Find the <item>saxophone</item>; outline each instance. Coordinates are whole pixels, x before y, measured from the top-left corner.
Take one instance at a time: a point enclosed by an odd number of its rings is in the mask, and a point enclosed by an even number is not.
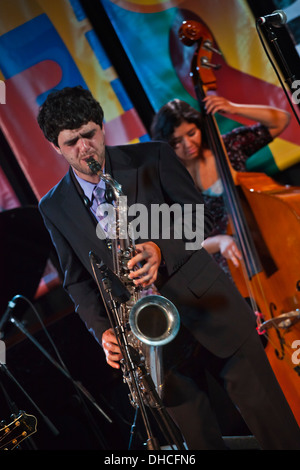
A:
[[[148,388],[143,379],[145,372],[150,375],[157,392],[160,396],[162,385],[161,352],[160,347],[173,340],[179,331],[180,319],[177,309],[172,302],[159,294],[154,286],[147,290],[135,285],[129,277],[128,261],[136,254],[135,242],[128,226],[124,227],[122,221],[127,220],[127,205],[121,203],[123,194],[121,185],[108,174],[102,172],[101,165],[92,158],[86,160],[89,167],[93,173],[98,175],[106,183],[107,189],[111,191],[110,197],[115,213],[115,235],[111,242],[114,273],[129,293],[129,300],[119,303],[117,309],[117,327],[125,333],[127,346],[133,359],[136,377],[144,403],[152,406]],[[130,398],[133,407],[138,407],[138,397],[132,380],[132,376],[126,369],[126,364],[121,364],[123,368],[123,376],[129,387],[131,393]]]

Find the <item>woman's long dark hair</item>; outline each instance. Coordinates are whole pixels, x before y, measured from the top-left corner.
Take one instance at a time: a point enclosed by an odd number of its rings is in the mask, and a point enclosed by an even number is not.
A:
[[[179,99],[175,99],[170,101],[160,108],[153,120],[150,131],[151,133],[152,140],[158,140],[167,142],[172,146],[172,138],[175,128],[181,125],[185,121],[189,123],[194,123],[201,131],[203,145],[206,145],[206,141],[202,114],[187,103]]]

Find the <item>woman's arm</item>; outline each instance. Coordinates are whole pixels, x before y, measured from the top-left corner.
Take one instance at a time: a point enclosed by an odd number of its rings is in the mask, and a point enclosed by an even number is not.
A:
[[[230,235],[221,234],[206,238],[203,242],[202,246],[208,253],[213,254],[218,252],[227,259],[231,260],[236,267],[239,267],[239,262],[242,258],[240,251],[237,246],[235,241]]]
[[[269,106],[257,105],[249,105],[233,103],[222,97],[213,95],[205,97],[204,101],[206,105],[206,109],[208,113],[217,113],[215,112],[233,114],[259,122],[267,127],[273,138],[281,134],[288,125],[291,117],[288,112],[280,109]]]

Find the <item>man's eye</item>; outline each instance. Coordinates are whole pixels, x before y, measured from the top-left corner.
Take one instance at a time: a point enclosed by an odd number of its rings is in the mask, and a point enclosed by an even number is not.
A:
[[[86,134],[82,136],[85,138],[90,139],[94,136],[95,132],[94,130],[91,131]]]

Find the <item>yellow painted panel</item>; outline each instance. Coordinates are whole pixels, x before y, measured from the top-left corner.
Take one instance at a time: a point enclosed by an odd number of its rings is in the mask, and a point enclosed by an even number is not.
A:
[[[270,149],[273,155],[274,160],[277,166],[281,171],[300,161],[300,147],[294,144],[282,139],[277,137],[273,142],[269,144]]]
[[[124,112],[117,97],[111,87],[109,87],[109,82],[116,77],[114,69],[103,70],[96,57],[84,34],[91,29],[91,25],[86,18],[79,23],[68,1],[62,0],[55,1],[51,0],[37,0],[41,8],[48,16],[64,42],[84,79],[92,93],[100,101],[105,113],[106,121],[110,121]]]
[[[0,0],[0,35],[4,34],[14,29],[28,21],[43,13],[41,9],[36,0]]]

